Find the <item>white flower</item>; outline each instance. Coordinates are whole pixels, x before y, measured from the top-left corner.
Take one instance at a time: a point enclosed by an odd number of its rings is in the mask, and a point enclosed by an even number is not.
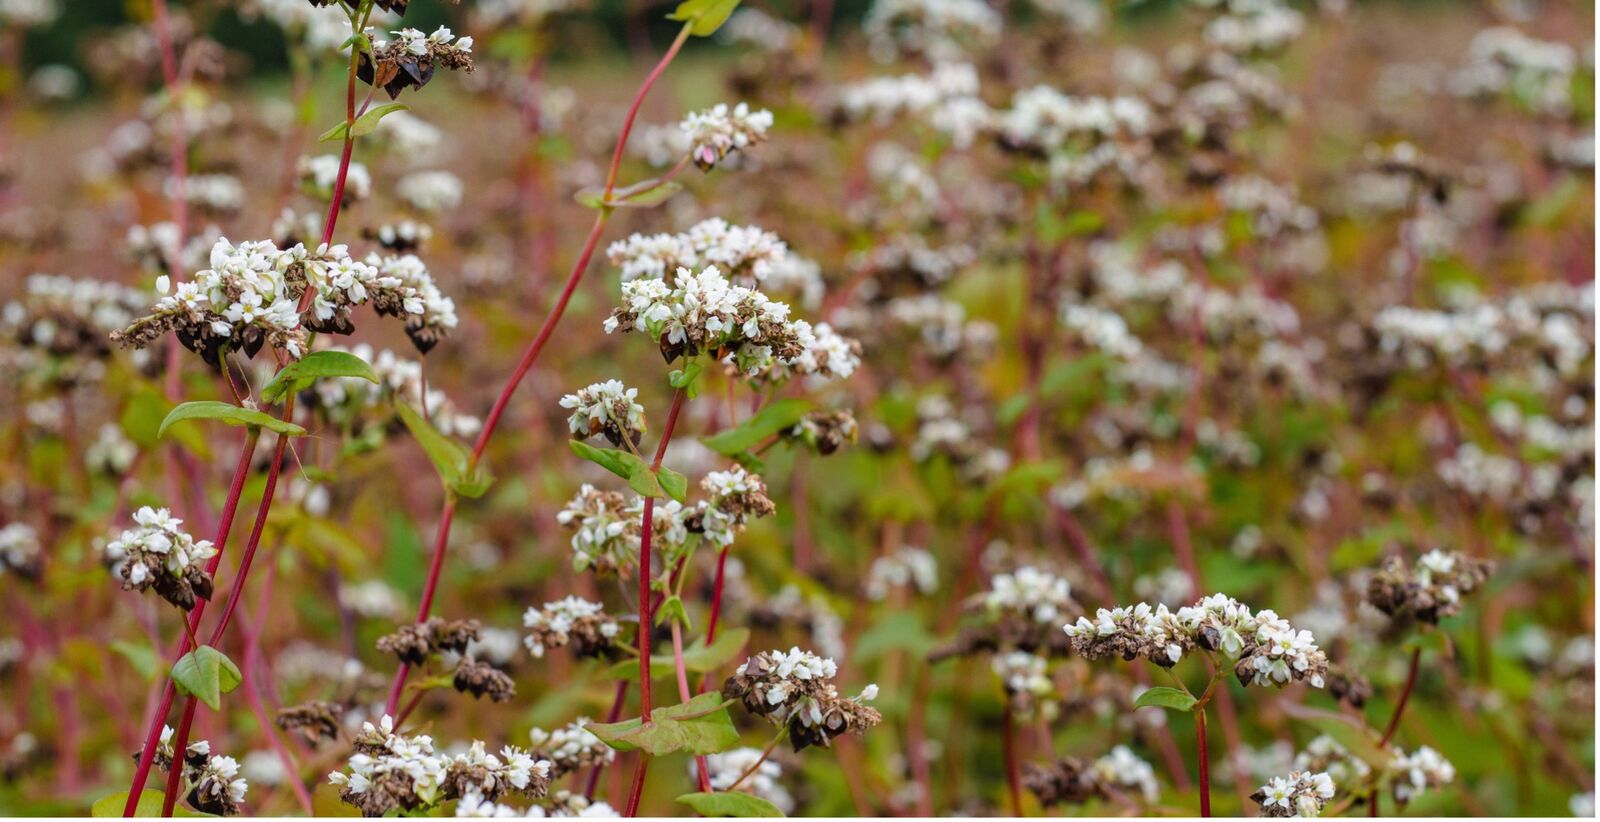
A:
[[[731,110],[726,104],[718,104],[709,110],[688,114],[679,127],[690,139],[690,157],[702,170],[709,170],[731,153],[743,150],[764,140],[773,122],[773,115],[766,110],[752,112],[747,104],[741,102]]]

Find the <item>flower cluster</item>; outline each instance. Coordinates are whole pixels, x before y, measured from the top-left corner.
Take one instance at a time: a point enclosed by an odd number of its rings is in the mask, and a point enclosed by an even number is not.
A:
[[[1147,802],[1155,802],[1160,791],[1152,766],[1137,756],[1126,746],[1118,745],[1109,753],[1089,763],[1075,757],[1063,757],[1049,764],[1029,763],[1023,771],[1023,784],[1047,807],[1067,803],[1081,803],[1093,799],[1110,797],[1114,792],[1135,791]]]
[[[845,444],[856,442],[859,427],[853,412],[846,410],[810,412],[792,428],[782,434],[785,439],[798,442],[824,456],[834,453]]]
[[[395,632],[381,637],[376,642],[377,650],[382,653],[396,655],[404,664],[421,665],[434,655],[445,652],[465,654],[469,643],[480,638],[482,625],[476,620],[447,621],[439,617],[432,617],[423,622],[403,626]]]
[[[1010,573],[997,574],[991,579],[990,590],[981,596],[981,604],[988,618],[997,621],[1012,619],[1037,623],[1057,623],[1064,616],[1078,611],[1078,607],[1072,596],[1071,585],[1065,578],[1032,566],[1023,566]]]
[[[658,342],[664,357],[670,362],[681,356],[693,357],[707,351],[719,360],[727,356],[742,373],[755,374],[774,363],[792,364],[806,351],[793,322],[789,321],[789,307],[747,287],[731,285],[716,266],[709,266],[697,274],[680,267],[674,286],[658,279],[639,279],[622,284],[622,303],[604,323],[607,334],[619,330],[645,332]]]
[[[322,200],[331,200],[340,173],[341,157],[331,154],[311,156],[301,156],[297,164],[297,174],[301,187],[305,192]],[[370,172],[363,164],[352,162],[345,167],[345,184],[341,194],[341,206],[346,206],[371,197],[372,181]]]
[[[1242,684],[1278,688],[1292,681],[1307,680],[1313,687],[1323,687],[1328,665],[1327,657],[1317,646],[1309,631],[1297,630],[1269,609],[1253,613],[1248,607],[1224,595],[1216,593],[1173,613],[1163,604],[1153,608],[1146,603],[1111,609],[1098,609],[1094,621],[1084,617],[1064,627],[1075,652],[1092,660],[1118,654],[1127,661],[1140,657],[1169,668],[1196,646],[1208,652],[1220,652],[1235,664],[1234,673]]]
[[[1022,90],[1013,99],[1011,108],[1001,115],[998,125],[999,133],[1008,144],[1052,153],[1069,148],[1085,148],[1103,140],[1124,139],[1143,136],[1153,128],[1153,113],[1145,102],[1135,97],[1073,97],[1048,86],[1041,85]]]
[[[112,350],[107,341],[108,335],[126,326],[148,305],[149,294],[114,283],[45,274],[33,274],[26,279],[24,296],[8,302],[0,310],[0,336],[28,349],[57,358],[79,358],[92,361],[104,358]],[[96,376],[88,363],[63,363],[56,367],[65,373],[57,377],[70,382],[78,378]]]
[[[1341,744],[1331,736],[1320,735],[1309,742],[1304,750],[1297,754],[1293,762],[1293,770],[1301,772],[1326,773],[1336,785],[1349,786],[1363,781],[1371,774],[1371,767],[1359,757],[1353,755]]]
[[[646,428],[643,406],[636,401],[638,389],[626,387],[620,380],[611,379],[605,382],[592,384],[573,393],[563,396],[559,402],[560,407],[574,410],[568,420],[570,432],[579,440],[602,434],[614,445],[620,446],[626,441],[637,444]]]
[[[728,547],[750,519],[766,517],[775,512],[776,506],[766,494],[766,486],[760,476],[747,471],[742,467],[736,466],[726,471],[712,471],[701,481],[701,488],[709,496],[688,518],[687,524],[691,531],[702,533],[710,543],[720,547]]]
[[[788,247],[776,234],[757,227],[732,225],[719,218],[711,218],[698,223],[681,233],[635,234],[613,243],[606,249],[609,261],[620,268],[622,281],[627,282],[641,278],[665,279],[682,268],[693,269],[714,265],[732,281],[752,286],[766,280],[790,259]]]
[[[429,170],[414,172],[403,177],[396,183],[395,192],[397,197],[418,211],[429,214],[453,210],[460,205],[466,189],[460,178],[448,171]]]
[[[530,744],[536,758],[549,761],[551,766],[549,775],[552,780],[581,769],[612,763],[617,752],[584,727],[590,722],[587,718],[581,718],[564,727],[549,731],[535,727],[530,733]]]
[[[1392,618],[1435,624],[1442,618],[1456,615],[1461,609],[1461,597],[1477,589],[1487,580],[1493,570],[1492,561],[1473,558],[1459,552],[1447,552],[1435,549],[1422,556],[1413,567],[1409,567],[1403,558],[1394,556],[1387,558],[1380,570],[1369,578],[1366,601]]]
[[[540,798],[548,789],[551,765],[517,748],[506,745],[497,755],[488,753],[483,742],[475,740],[466,753],[451,757],[435,753],[431,736],[406,736],[395,734],[393,718],[385,715],[377,725],[367,721],[354,741],[356,752],[348,761],[347,770],[330,773],[329,782],[340,788],[340,798],[369,817],[431,808],[444,801],[475,795],[481,801],[494,802],[513,791]]]
[[[190,610],[195,606],[197,597],[209,600],[212,592],[212,578],[203,565],[217,554],[216,549],[209,540],[196,540],[181,528],[183,520],[172,517],[168,509],[143,506],[132,516],[136,527],[122,531],[119,537],[107,543],[104,549],[104,557],[125,590],[145,590],[154,588],[159,595],[179,608]]]
[[[643,525],[624,496],[616,492],[598,490],[593,485],[585,484],[557,515],[557,523],[573,532],[571,540],[574,571],[581,572],[592,568],[602,574],[615,574],[637,562]],[[675,501],[659,502],[655,528],[659,533],[672,517],[661,516]]]
[[[874,560],[868,572],[865,590],[867,597],[875,602],[887,599],[892,589],[905,588],[925,595],[934,593],[938,587],[938,564],[934,555],[925,549],[909,546],[903,546]]]
[[[238,762],[232,757],[212,754],[209,741],[201,740],[188,744],[182,757],[183,781],[189,790],[187,798],[192,806],[203,814],[230,816],[239,814],[248,788],[247,780],[239,776],[240,770]],[[154,752],[154,765],[162,771],[170,771],[175,761],[174,740],[175,731],[169,726],[163,726],[159,742]]]
[[[874,57],[887,61],[902,53],[926,56],[936,63],[961,58],[970,51],[990,46],[998,41],[1003,23],[1002,14],[981,0],[875,0],[863,23]]]
[[[1295,771],[1284,777],[1275,777],[1252,794],[1251,799],[1260,805],[1263,815],[1269,817],[1294,817],[1311,818],[1319,816],[1326,805],[1335,795],[1335,782],[1328,774]]]
[[[686,116],[680,127],[690,140],[690,158],[703,170],[708,171],[731,153],[746,149],[765,140],[774,118],[768,110],[751,111],[746,103],[741,102],[731,109],[723,102],[703,112],[693,112]]]
[[[1060,713],[1055,684],[1048,672],[1048,659],[1023,651],[1014,651],[995,656],[991,663],[992,670],[1000,679],[1013,713],[1021,719],[1032,719],[1039,715],[1046,721],[1054,721]]]
[[[364,49],[360,54],[357,75],[364,83],[383,88],[393,100],[407,87],[420,89],[431,80],[437,68],[470,72],[474,69],[471,54],[474,43],[472,37],[456,38],[449,28],[441,26],[428,36],[416,29],[406,28],[393,32],[395,39],[391,41],[373,40],[370,53]]]
[[[787,727],[794,750],[799,751],[812,744],[827,746],[832,738],[851,730],[863,732],[881,722],[881,714],[864,704],[877,696],[877,686],[869,685],[857,697],[845,698],[840,696],[832,680],[838,671],[834,661],[794,647],[787,653],[776,650],[749,657],[736,673],[725,682],[722,692],[725,699],[739,700],[750,711]]]
[[[1455,767],[1434,749],[1425,745],[1410,754],[1396,749],[1388,768],[1392,773],[1391,793],[1396,802],[1403,805],[1428,790],[1436,790],[1454,781]]]
[[[523,642],[535,658],[542,658],[548,649],[564,647],[570,644],[578,657],[610,657],[616,652],[615,641],[620,629],[617,621],[605,614],[602,603],[589,601],[576,596],[569,596],[564,599],[547,603],[541,608],[530,608],[524,613],[523,624],[529,631]]]
[[[16,522],[0,527],[0,573],[8,570],[30,579],[37,579],[42,571],[42,551],[37,532],[33,527],[25,523]]]

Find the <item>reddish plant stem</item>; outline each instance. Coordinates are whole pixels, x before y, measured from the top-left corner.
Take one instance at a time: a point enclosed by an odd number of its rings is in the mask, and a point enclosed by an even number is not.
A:
[[[254,620],[244,614],[245,646],[242,669],[242,687],[259,724],[271,748],[285,770],[290,788],[308,817],[315,816],[314,804],[300,776],[298,764],[278,736],[257,684],[257,675],[262,673],[262,654],[259,644],[260,637],[264,629],[277,569],[276,563],[269,562],[262,583]],[[282,550],[281,542],[274,550],[275,555]]]
[[[150,716],[150,720],[123,815],[133,817],[154,760],[154,753],[159,744],[161,732],[175,696],[175,684],[168,678],[159,706]],[[213,542],[218,551],[207,564],[207,573],[214,575],[219,565],[259,437],[257,429],[250,429],[233,477]],[[187,631],[192,633],[198,626],[208,601],[201,598],[188,616]],[[180,642],[173,658],[173,665],[187,651],[187,644]]]
[[[1019,765],[1016,749],[1016,732],[1014,715],[1008,698],[1003,711],[1002,744],[1003,761],[1006,774],[1008,794],[1013,816],[1023,816]]]
[[[612,210],[607,207],[599,209],[594,223],[559,295],[486,417],[468,461],[468,473],[476,468],[516,389],[536,361],[560,320],[587,268]],[[609,200],[620,166],[625,145],[645,96],[680,50],[690,31],[687,23],[675,41],[641,85],[621,129],[609,170],[605,199]],[[447,498],[440,522],[417,621],[421,623],[428,618],[443,564],[455,502],[453,498]],[[388,710],[393,711],[409,673],[409,666],[401,664],[390,691]],[[349,104],[354,111],[353,79]],[[325,235],[331,233],[331,218]]]
[[[616,690],[613,703],[607,715],[606,723],[613,723],[620,720],[630,682],[625,679],[617,683]],[[604,763],[597,763],[590,772],[585,791],[585,798],[592,800],[597,788],[599,778],[604,769]]]
[[[674,656],[675,670],[679,692],[680,701],[687,702],[693,698],[689,685],[683,651],[682,631],[679,621],[674,619],[671,626],[671,634]],[[705,793],[711,792],[706,757],[702,755],[696,755],[696,772],[699,791]]]
[[[637,753],[638,763],[633,775],[628,797],[625,807],[624,816],[628,818],[636,817],[642,795],[643,785],[650,758],[641,751]]]
[[[286,435],[279,435],[253,527],[221,617],[206,643],[213,647],[217,647],[243,595],[243,590],[257,549],[263,534],[289,439]],[[163,817],[170,817],[176,801],[176,787],[183,771],[179,752],[186,748],[198,699],[191,695],[187,701],[182,719],[174,737],[174,764],[168,775],[168,789],[163,802]],[[294,399],[292,394],[285,403],[283,415],[284,420],[292,418]]]
[[[1200,816],[1205,817],[1211,817],[1209,761],[1207,746],[1206,721],[1204,708],[1195,712],[1196,734],[1196,745],[1198,765],[1198,777],[1200,797]]]
[[[1380,747],[1386,747],[1397,731],[1404,711],[1419,675],[1421,650],[1420,646],[1413,649],[1407,676],[1389,721],[1380,742]],[[1368,795],[1368,808],[1370,817],[1379,817],[1379,792],[1374,788]]]
[[[725,546],[719,554],[714,579],[713,596],[710,608],[706,638],[706,642],[708,646],[715,640],[725,582],[725,567],[728,551]]]

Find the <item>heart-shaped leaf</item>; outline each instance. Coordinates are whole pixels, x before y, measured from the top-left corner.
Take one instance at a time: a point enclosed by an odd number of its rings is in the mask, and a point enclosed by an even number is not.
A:
[[[240,684],[242,677],[238,668],[227,656],[212,646],[202,645],[179,659],[171,669],[171,677],[180,693],[198,698],[214,711],[220,710],[220,694],[230,692]]]
[[[1177,711],[1188,712],[1196,705],[1197,699],[1187,692],[1170,687],[1159,686],[1149,688],[1141,693],[1134,701],[1135,708],[1150,707],[1159,707]]]
[[[470,460],[469,452],[464,446],[435,429],[421,414],[405,402],[397,402],[395,406],[397,413],[432,461],[445,487],[454,493],[471,498],[482,496],[493,483],[493,476],[481,462],[469,472],[468,467]]]
[[[385,116],[396,111],[409,109],[407,105],[396,103],[387,103],[374,106],[357,118],[352,129],[348,121],[339,123],[319,136],[319,141],[323,142],[344,139],[347,133],[357,137],[368,135],[375,131],[381,119]]]
[[[181,404],[172,410],[161,423],[158,430],[158,436],[164,436],[169,427],[180,421],[194,419],[208,419],[220,421],[228,425],[260,427],[288,436],[303,436],[307,431],[302,427],[257,410],[249,409],[219,401],[195,401]]]
[[[739,6],[739,0],[683,0],[667,18],[691,23],[691,33],[697,36],[706,37],[716,32]]]
[[[341,351],[319,351],[310,353],[301,359],[284,366],[261,391],[261,396],[266,402],[275,403],[285,396],[309,388],[318,378],[345,377],[364,379],[375,384],[380,380],[370,365],[356,355]]]
[[[683,474],[664,467],[658,473],[657,478],[662,491],[674,500],[680,503],[685,502],[687,491],[687,479]]]
[[[784,399],[770,404],[740,425],[702,440],[704,444],[720,454],[732,457],[755,446],[767,438],[796,425],[812,407],[811,403],[798,399]]]
[[[746,793],[736,791],[730,792],[691,793],[679,796],[675,801],[686,805],[700,815],[706,817],[737,817],[746,818],[769,817],[783,817],[786,815],[769,801]]]
[[[642,458],[626,450],[598,448],[580,440],[573,439],[568,441],[572,451],[579,456],[600,466],[626,480],[634,491],[642,496],[651,497],[664,496],[663,488],[656,475]],[[687,482],[685,478],[680,486],[686,491]],[[681,495],[673,498],[683,501]]]
[[[682,751],[698,755],[706,755],[730,749],[739,743],[739,736],[719,693],[705,693],[681,704],[653,710],[648,724],[637,718],[616,723],[590,724],[585,727],[613,749],[623,752],[641,750],[656,756]]]

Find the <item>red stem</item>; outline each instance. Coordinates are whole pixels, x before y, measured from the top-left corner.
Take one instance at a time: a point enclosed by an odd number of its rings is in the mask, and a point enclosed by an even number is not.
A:
[[[1407,676],[1390,719],[1380,742],[1380,747],[1386,747],[1398,729],[1401,718],[1413,690],[1420,671],[1421,646],[1413,649]],[[1369,817],[1379,817],[1379,792],[1375,789],[1369,793],[1368,802]]]
[[[719,554],[715,574],[713,596],[710,608],[706,638],[706,643],[708,647],[715,639],[724,587],[725,577],[725,567],[728,551],[725,546]]]
[[[638,113],[648,92],[668,65],[675,57],[689,36],[692,24],[686,23],[665,54],[643,81],[631,104],[624,121],[608,172],[603,199],[609,201],[615,186],[625,146]]]
[[[1013,711],[1008,698],[1003,710],[1002,751],[1004,766],[1006,773],[1008,793],[1013,816],[1023,816],[1019,767],[1016,750],[1016,732]]]
[[[617,683],[614,701],[607,715],[606,723],[614,723],[620,720],[630,682],[625,679]],[[604,768],[604,763],[597,763],[590,772],[585,791],[585,798],[592,800],[597,788],[598,780]]]
[[[149,724],[123,815],[130,818],[134,815],[158,747],[161,733],[175,696],[175,684],[168,678],[158,709],[151,714]],[[259,437],[259,432],[252,428],[246,435],[246,441],[232,479],[213,543],[218,551],[207,564],[207,573],[214,575],[219,565]],[[194,632],[209,601],[201,598],[188,616],[188,632]],[[173,664],[187,652],[186,643],[179,643],[173,659]]]
[[[1198,776],[1200,796],[1200,813],[1202,817],[1211,817],[1210,788],[1210,777],[1206,733],[1206,725],[1205,712],[1201,709],[1195,713],[1196,731],[1196,741],[1198,765]]]
[[[681,625],[678,620],[674,619],[671,626],[671,634],[674,656],[674,662],[680,700],[687,703],[692,697],[688,681],[684,657]],[[699,791],[707,794],[712,791],[708,774],[708,766],[705,756],[699,754],[696,758],[696,769]]]

